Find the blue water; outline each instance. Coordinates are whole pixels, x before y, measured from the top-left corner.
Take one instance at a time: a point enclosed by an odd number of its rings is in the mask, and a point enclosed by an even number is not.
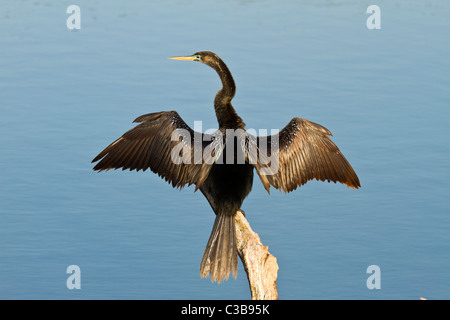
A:
[[[114,171],[95,173],[90,161],[113,140],[132,127],[132,120],[145,113],[176,109],[189,125],[202,119],[204,129],[217,127],[212,101],[221,84],[214,70],[200,64],[168,60],[169,56],[190,54],[202,50],[213,50],[225,60],[234,76],[238,89],[233,104],[250,129],[282,129],[294,115],[322,124],[333,132],[333,139],[358,173],[363,188],[355,191],[340,185],[312,181],[288,196],[273,189],[269,196],[257,178],[243,208],[252,227],[279,262],[278,287],[280,299],[450,299],[450,167],[449,163],[450,87],[450,4],[447,0],[421,1],[232,1],[98,1],[1,1],[0,18],[0,299],[246,299],[250,297],[245,273],[240,263],[237,277],[219,285],[199,277],[199,265],[215,217],[201,193],[191,187],[178,191],[152,173]],[[66,8],[73,3],[81,7],[81,30],[66,29]],[[368,5],[377,4],[381,9],[381,30],[368,30],[366,25]],[[78,265],[81,270],[81,289],[69,290],[66,285],[68,265]],[[381,270],[381,289],[368,290],[366,268],[376,264]]]

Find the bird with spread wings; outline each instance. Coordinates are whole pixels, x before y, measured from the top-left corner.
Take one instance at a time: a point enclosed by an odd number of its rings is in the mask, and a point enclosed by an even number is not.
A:
[[[245,124],[237,114],[231,103],[236,87],[230,72],[224,62],[215,53],[205,51],[189,56],[175,57],[171,59],[181,60],[198,61],[211,67],[218,73],[223,85],[215,97],[214,106],[219,125],[217,132],[213,134],[195,132],[185,122],[176,111],[166,111],[148,114],[138,117],[134,122],[140,123],[113,142],[94,158],[92,162],[98,162],[93,170],[101,171],[113,169],[145,170],[149,169],[177,188],[194,185],[196,190],[200,189],[216,214],[214,225],[200,267],[202,277],[210,275],[212,281],[220,281],[228,279],[230,272],[236,277],[237,267],[237,255],[234,216],[251,190],[253,182],[253,172],[256,171],[265,189],[270,193],[270,186],[288,193],[311,180],[339,182],[353,189],[360,188],[360,182],[351,165],[330,138],[332,132],[317,123],[296,117],[275,135],[260,137],[254,136],[245,131]],[[225,157],[236,160],[238,148],[246,155],[243,162],[210,161]],[[182,155],[184,161],[174,161],[174,151],[180,144],[184,144]],[[239,133],[230,138],[230,130]],[[178,139],[174,139],[174,133],[178,134]],[[273,161],[278,162],[273,167]]]

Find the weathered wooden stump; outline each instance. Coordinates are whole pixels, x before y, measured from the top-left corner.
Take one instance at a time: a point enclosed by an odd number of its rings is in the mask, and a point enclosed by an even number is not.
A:
[[[276,281],[277,279],[278,265],[275,257],[268,252],[268,247],[263,245],[257,233],[252,230],[242,211],[240,209],[235,216],[236,225],[236,236],[238,252],[247,274],[250,287],[251,295],[253,300],[278,300],[278,295]]]

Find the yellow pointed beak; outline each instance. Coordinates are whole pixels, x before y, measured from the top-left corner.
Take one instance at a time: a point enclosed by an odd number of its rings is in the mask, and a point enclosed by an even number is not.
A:
[[[178,60],[193,61],[195,60],[195,57],[193,56],[177,56],[173,57],[169,57],[169,59]]]

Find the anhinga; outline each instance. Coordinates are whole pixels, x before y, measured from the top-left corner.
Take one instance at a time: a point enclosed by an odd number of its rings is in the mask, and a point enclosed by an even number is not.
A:
[[[146,114],[133,121],[141,124],[128,131],[102,151],[92,162],[99,161],[93,169],[99,171],[113,169],[145,170],[149,168],[174,186],[179,188],[193,184],[203,193],[216,215],[214,224],[201,264],[200,272],[203,278],[210,274],[212,281],[227,280],[231,271],[236,278],[237,268],[237,255],[235,225],[235,215],[252,188],[254,168],[268,193],[271,185],[277,189],[289,192],[313,179],[324,181],[340,182],[353,189],[360,187],[359,179],[349,163],[337,147],[329,138],[331,132],[323,126],[301,118],[293,118],[286,127],[277,134],[263,138],[253,136],[244,131],[245,124],[236,112],[231,103],[236,89],[234,80],[225,63],[214,52],[202,51],[189,56],[173,57],[169,59],[197,61],[212,67],[218,74],[223,86],[215,96],[214,106],[219,126],[218,132],[225,138],[229,129],[240,130],[246,134],[233,137],[237,143],[227,147],[228,140],[217,136],[194,132],[183,120],[175,110]],[[200,147],[203,151],[211,144],[221,145],[216,154],[236,153],[238,147],[248,144],[251,136],[258,146],[262,143],[267,143],[267,154],[276,156],[278,163],[278,170],[268,174],[262,172],[266,166],[260,161],[249,161],[248,155],[243,163],[226,163],[199,161],[194,159],[194,147],[187,152],[189,161],[175,163],[171,156],[172,151],[181,141],[171,137],[176,130],[185,130],[191,146],[195,144],[194,137],[201,137]]]

